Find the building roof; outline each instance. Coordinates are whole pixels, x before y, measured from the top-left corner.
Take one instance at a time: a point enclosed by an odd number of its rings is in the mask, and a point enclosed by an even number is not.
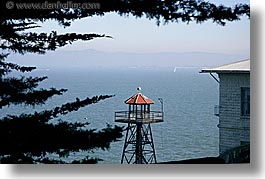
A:
[[[226,65],[218,66],[218,67],[202,69],[201,72],[202,73],[250,73],[250,59],[248,59],[246,60],[240,61],[232,63]]]
[[[125,103],[128,104],[154,104],[154,102],[150,99],[142,94],[143,93],[138,92],[138,93],[129,98],[130,99],[125,100]]]

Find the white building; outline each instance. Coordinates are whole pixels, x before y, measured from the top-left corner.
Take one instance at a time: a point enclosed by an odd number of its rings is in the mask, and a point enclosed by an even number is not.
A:
[[[217,67],[214,68],[202,69],[201,73],[209,73],[219,84],[219,105],[215,114],[219,116],[219,153],[222,154],[227,151],[236,147],[247,144],[250,144],[250,60],[245,60],[230,64]],[[216,73],[218,76],[218,78],[213,75],[212,73]]]

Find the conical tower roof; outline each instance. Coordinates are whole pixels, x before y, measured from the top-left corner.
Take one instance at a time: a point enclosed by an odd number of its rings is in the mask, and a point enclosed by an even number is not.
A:
[[[140,104],[154,104],[154,102],[150,99],[142,94],[143,93],[138,92],[138,93],[129,98],[130,99],[125,100],[125,103],[128,104],[137,104],[135,105]]]

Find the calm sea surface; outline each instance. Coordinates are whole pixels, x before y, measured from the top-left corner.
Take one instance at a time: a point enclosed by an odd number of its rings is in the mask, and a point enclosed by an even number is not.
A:
[[[153,110],[160,110],[161,106],[157,98],[163,98],[165,117],[163,123],[152,124],[152,128],[158,162],[188,159],[192,158],[218,156],[218,118],[213,115],[213,106],[218,103],[218,84],[207,74],[200,74],[199,69],[179,68],[174,72],[171,70],[139,70],[135,69],[125,70],[51,70],[38,70],[32,74],[39,76],[46,75],[50,78],[42,83],[41,87],[48,87],[67,88],[68,90],[63,96],[56,96],[48,100],[45,106],[35,107],[34,110],[40,110],[50,108],[67,102],[74,101],[77,97],[81,99],[103,94],[114,94],[117,96],[83,108],[78,111],[62,117],[62,120],[91,122],[90,127],[99,129],[105,127],[106,123],[113,124],[124,125],[125,124],[114,123],[114,111],[128,110],[124,101],[136,93],[136,88],[140,85],[143,94],[153,100],[156,103],[150,108]],[[112,163],[116,164],[120,163],[121,156],[124,140],[123,136],[122,141],[111,144],[111,148],[107,151],[95,150],[92,156],[104,159],[101,163]],[[22,106],[16,107],[12,106],[1,111],[0,117],[6,114],[18,114],[22,112],[32,112],[32,109],[26,108]],[[69,159],[81,157],[87,154],[80,152],[71,155]]]

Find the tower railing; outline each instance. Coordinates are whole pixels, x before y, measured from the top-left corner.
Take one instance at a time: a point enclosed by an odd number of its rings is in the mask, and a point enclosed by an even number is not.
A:
[[[163,112],[161,111],[153,111],[147,112],[139,111],[135,112],[137,111],[132,112],[128,111],[117,111],[119,112],[115,112],[115,122],[120,122],[129,123],[127,122],[134,123],[150,123],[163,122]]]

